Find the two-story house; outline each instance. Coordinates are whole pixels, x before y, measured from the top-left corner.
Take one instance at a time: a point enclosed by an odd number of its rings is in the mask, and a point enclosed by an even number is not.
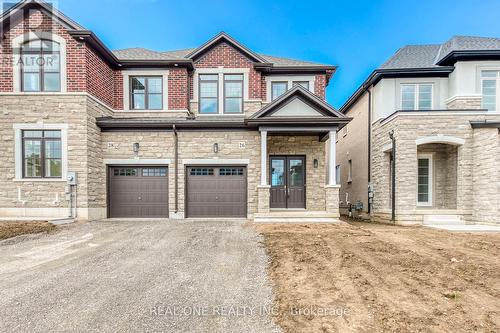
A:
[[[223,32],[196,48],[163,52],[137,48],[112,51],[93,33],[42,1],[23,1],[2,13],[0,81],[0,136],[2,140],[0,151],[0,216],[64,217],[70,215],[82,220],[92,220],[110,217],[135,217],[206,218],[239,217],[263,221],[280,219],[290,221],[298,220],[333,221],[338,217],[338,188],[335,177],[336,132],[350,120],[325,102],[325,89],[335,71],[335,66],[264,55],[255,52]]]
[[[403,224],[424,223],[500,223],[500,92],[500,39],[494,38],[456,36],[442,44],[405,46],[371,74],[342,107],[340,111],[354,120],[338,134],[337,169],[342,187],[340,198],[342,210],[380,221],[391,221]]]

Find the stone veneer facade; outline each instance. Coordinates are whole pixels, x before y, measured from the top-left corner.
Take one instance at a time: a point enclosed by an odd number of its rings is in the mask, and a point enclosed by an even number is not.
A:
[[[391,143],[389,132],[393,130],[396,140],[396,223],[405,224],[422,223],[425,214],[455,214],[460,216],[468,223],[499,223],[500,209],[500,147],[499,129],[495,128],[472,128],[469,121],[500,121],[500,116],[476,111],[448,111],[444,110],[424,113],[399,113],[386,120],[378,121],[373,125],[372,168],[372,177],[374,193],[373,204],[373,217],[375,221],[389,222],[391,217],[390,162],[389,151]],[[417,154],[422,152],[434,154],[434,201],[431,207],[417,206]],[[434,136],[448,136],[465,140],[463,145],[436,143],[417,146],[416,139]]]

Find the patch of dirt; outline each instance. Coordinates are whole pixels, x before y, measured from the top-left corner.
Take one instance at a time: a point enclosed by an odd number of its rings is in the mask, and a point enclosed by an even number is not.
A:
[[[47,222],[32,221],[24,222],[0,222],[0,240],[2,240],[18,236],[28,234],[45,233],[54,232],[57,228],[56,226]]]
[[[355,222],[343,225],[312,224],[306,225],[255,225],[264,237],[265,247],[270,258],[269,273],[274,283],[278,312],[274,319],[287,332],[500,332],[500,234],[456,233],[420,227],[405,227]]]

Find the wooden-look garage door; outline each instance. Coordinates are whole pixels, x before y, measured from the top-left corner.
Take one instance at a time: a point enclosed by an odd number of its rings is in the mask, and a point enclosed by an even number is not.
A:
[[[246,168],[241,166],[209,167],[204,166],[202,167],[187,167],[186,206],[186,213],[188,217],[247,217],[247,201]]]
[[[155,217],[168,217],[168,167],[122,166],[120,167],[109,167],[109,217],[142,217],[146,218]]]

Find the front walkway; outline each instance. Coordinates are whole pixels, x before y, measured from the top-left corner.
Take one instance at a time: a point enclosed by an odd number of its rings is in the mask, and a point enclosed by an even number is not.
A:
[[[31,236],[26,239],[14,239],[0,242],[0,291],[0,331],[152,331],[175,332],[279,332],[266,311],[271,310],[273,295],[266,276],[267,257],[260,243],[262,238],[252,229],[238,222],[188,221],[184,222],[146,221],[137,222],[119,220],[66,226],[54,234]]]

